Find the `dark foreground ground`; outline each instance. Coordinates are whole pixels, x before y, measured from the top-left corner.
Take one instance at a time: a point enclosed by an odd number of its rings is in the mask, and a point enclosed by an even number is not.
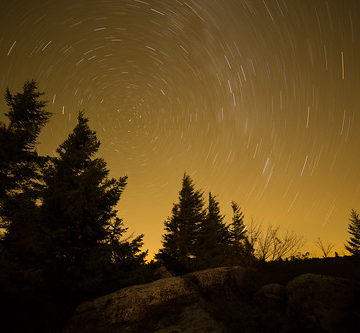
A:
[[[206,302],[206,309],[216,321],[223,325],[225,332],[276,332],[307,331],[300,327],[296,327],[291,323],[281,310],[268,310],[260,311],[254,304],[254,295],[264,285],[275,283],[285,286],[297,276],[307,273],[326,275],[348,279],[354,283],[354,294],[353,301],[347,305],[346,314],[341,327],[336,328],[335,331],[344,332],[356,332],[360,327],[360,259],[353,257],[334,257],[336,258],[312,259],[259,263],[247,269],[244,281],[243,287],[230,297],[215,292],[204,295]],[[18,295],[14,289],[2,295],[0,312],[2,327],[0,331],[5,332],[62,332],[68,321],[72,316],[80,300],[71,299],[71,295],[66,298],[59,297],[60,301],[34,291]],[[148,324],[149,329],[163,314],[157,313]],[[146,332],[147,328],[143,326],[135,330]]]

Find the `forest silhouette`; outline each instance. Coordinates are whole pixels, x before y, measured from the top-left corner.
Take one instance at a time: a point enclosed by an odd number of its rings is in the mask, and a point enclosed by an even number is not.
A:
[[[290,231],[282,232],[279,226],[269,226],[265,229],[253,222],[246,224],[243,211],[234,200],[231,204],[233,214],[231,222],[226,224],[216,197],[210,192],[206,203],[202,191],[198,190],[190,176],[184,173],[177,203],[174,203],[171,214],[165,222],[161,248],[152,261],[145,261],[148,251],[143,249],[143,234],[133,237],[126,237],[127,228],[115,209],[127,184],[127,177],[111,178],[104,159],[96,157],[100,144],[95,132],[91,130],[84,112],[79,112],[76,126],[56,151],[56,157],[42,156],[37,151],[37,138],[51,116],[35,81],[26,81],[22,92],[13,94],[7,89],[5,99],[8,108],[7,123],[0,123],[0,225],[2,229],[0,241],[0,284],[3,305],[2,314],[7,314],[9,325],[14,325],[13,314],[32,308],[28,315],[21,314],[29,322],[34,321],[34,311],[48,314],[48,323],[37,324],[48,329],[61,326],[77,304],[84,300],[102,295],[126,286],[148,282],[155,279],[155,271],[162,265],[173,274],[178,275],[209,268],[240,265],[250,267],[269,262],[273,263],[310,261],[308,252],[301,252],[304,244],[304,238]],[[351,210],[349,228],[350,237],[345,247],[353,257],[360,258],[360,216],[355,210]],[[319,238],[317,244],[324,258],[329,256],[332,246]]]

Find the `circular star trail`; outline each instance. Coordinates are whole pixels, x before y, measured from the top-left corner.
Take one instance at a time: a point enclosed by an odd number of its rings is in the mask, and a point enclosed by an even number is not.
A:
[[[335,243],[338,252],[343,254],[350,208],[360,209],[360,113],[359,91],[360,85],[360,5],[358,1],[212,0],[123,0],[35,1],[16,0],[2,3],[0,39],[0,90],[19,91],[25,80],[36,79],[48,102],[48,111],[55,113],[39,138],[39,151],[51,155],[74,127],[78,110],[84,110],[102,143],[100,153],[105,159],[113,177],[129,175],[129,183],[119,204],[119,214],[134,234],[145,233],[145,246],[152,254],[160,247],[164,221],[177,197],[183,173],[188,171],[199,188],[216,194],[230,223],[230,201],[235,200],[243,208],[248,224],[252,218],[260,223],[280,225],[304,235],[309,249],[318,236]],[[2,100],[0,106],[4,112],[7,108]]]

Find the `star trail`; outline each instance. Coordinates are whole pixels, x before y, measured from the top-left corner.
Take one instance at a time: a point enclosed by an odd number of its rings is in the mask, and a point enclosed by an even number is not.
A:
[[[176,202],[182,176],[186,170],[193,178],[197,187],[216,194],[228,222],[231,218],[230,200],[238,202],[245,214],[246,224],[253,219],[259,223],[279,225],[303,235],[307,241],[306,248],[312,249],[317,237],[333,242],[337,251],[343,254],[350,208],[360,210],[360,59],[360,5],[359,1],[277,0],[157,0],[151,1],[127,0],[29,1],[21,0],[1,1],[0,60],[0,90],[19,91],[25,80],[36,79],[48,102],[46,109],[54,114],[40,136],[39,152],[51,155],[72,130],[79,110],[84,110],[101,142],[100,154],[106,161],[113,177],[128,175],[128,184],[119,205],[119,214],[134,234],[144,233],[145,246],[153,254],[160,246],[164,220],[171,212],[172,203]],[[6,111],[3,99],[0,105]]]

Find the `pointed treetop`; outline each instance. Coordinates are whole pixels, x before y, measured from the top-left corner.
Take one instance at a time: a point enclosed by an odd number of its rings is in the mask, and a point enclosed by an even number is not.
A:
[[[233,212],[232,222],[230,225],[230,229],[231,237],[233,241],[235,244],[239,244],[239,242],[246,238],[246,227],[244,221],[244,215],[239,206],[236,202],[232,201],[231,205]]]
[[[189,203],[188,202],[188,201],[192,202],[195,200],[196,204],[196,208],[198,208],[203,205],[203,192],[199,190],[195,190],[195,186],[193,181],[189,175],[185,173],[184,174],[182,181],[182,187],[179,193],[180,205]]]
[[[185,172],[182,181],[182,186],[178,198],[179,202],[173,205],[172,214],[165,222],[165,231],[162,242],[163,246],[159,251],[155,258],[162,260],[165,265],[173,265],[184,268],[188,266],[195,255],[195,242],[199,231],[200,225],[205,216],[205,212],[203,208],[204,204],[201,190],[195,190],[193,182],[189,175],[188,176]]]
[[[225,218],[220,213],[219,203],[215,200],[216,196],[213,196],[211,192],[209,192],[208,212],[208,216],[209,218],[214,217],[219,222],[223,222],[221,221]]]
[[[242,213],[241,209],[238,204],[234,201],[233,202],[232,200],[231,205],[233,212],[233,222],[239,221],[243,222],[244,218],[244,214]]]
[[[68,137],[60,146],[57,151],[63,161],[70,159],[81,161],[89,161],[92,156],[98,151],[100,145],[100,141],[96,138],[96,132],[91,130],[88,124],[88,119],[84,115],[84,114],[81,110],[78,115],[78,122],[72,133]]]
[[[5,98],[6,102],[9,107],[9,111],[5,115],[10,119],[9,129],[23,133],[24,145],[26,149],[33,149],[37,138],[42,128],[50,118],[51,113],[44,110],[47,102],[39,99],[44,93],[38,91],[37,83],[33,80],[29,81],[26,81],[23,87],[23,92],[13,95],[8,88],[6,91]]]
[[[184,173],[182,181],[182,189],[192,189],[194,188],[194,184],[192,179],[191,178],[188,174]]]

